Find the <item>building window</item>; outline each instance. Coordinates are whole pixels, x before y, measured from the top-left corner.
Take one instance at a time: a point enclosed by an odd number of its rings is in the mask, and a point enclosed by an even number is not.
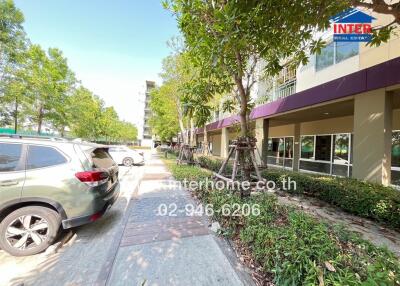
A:
[[[338,63],[344,60],[354,56],[358,55],[359,51],[359,43],[357,42],[336,42],[335,61],[335,63]]]
[[[280,71],[280,72],[276,78],[276,85],[273,92],[272,101],[289,96],[295,93],[296,89],[296,69],[292,67],[286,66]]]
[[[293,167],[293,137],[283,137],[279,138],[269,138],[268,143],[267,164],[284,167],[291,168]]]
[[[314,136],[302,136],[301,141],[301,158],[306,159],[314,159]]]
[[[355,56],[359,54],[359,42],[331,42],[325,47],[321,51],[321,53],[316,55],[316,71],[319,71],[327,67],[341,62],[351,57]]]
[[[336,134],[338,135],[334,135],[334,148],[333,163],[336,164],[348,164],[349,162],[349,135],[347,134]]]
[[[329,44],[321,50],[321,53],[316,55],[316,71],[322,70],[322,69],[334,64],[334,42],[332,42]]]
[[[330,161],[331,157],[331,135],[326,135],[322,136],[316,136],[315,145],[315,160],[328,161]]]
[[[293,158],[293,139],[292,137],[288,137],[286,138],[285,139],[285,157],[288,158]]]
[[[350,138],[350,134],[337,134],[333,136],[333,143],[334,145],[333,149],[332,168],[332,175],[345,176],[349,176],[349,162]]]
[[[301,136],[301,156],[299,164],[299,169],[306,171],[310,171],[315,172],[341,176],[349,176],[350,167],[349,160],[349,152],[351,143],[350,140],[350,134],[331,134],[327,135]]]
[[[400,187],[400,131],[394,131],[392,135],[392,154],[391,158],[392,164],[391,181],[393,185],[399,185]]]

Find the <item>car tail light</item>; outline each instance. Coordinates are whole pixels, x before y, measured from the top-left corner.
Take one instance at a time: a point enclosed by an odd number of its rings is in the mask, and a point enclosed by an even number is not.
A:
[[[82,182],[92,187],[98,186],[103,184],[107,182],[109,178],[109,176],[108,172],[102,171],[86,171],[82,172],[79,172],[74,175]]]

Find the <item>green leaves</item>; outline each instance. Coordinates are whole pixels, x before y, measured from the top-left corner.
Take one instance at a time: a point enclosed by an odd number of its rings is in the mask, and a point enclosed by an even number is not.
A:
[[[400,263],[394,255],[386,249],[378,247],[363,239],[358,234],[348,231],[343,225],[333,225],[310,215],[301,210],[278,203],[277,196],[265,193],[242,200],[230,192],[203,188],[195,191],[196,197],[206,204],[211,204],[215,210],[221,209],[224,204],[232,205],[245,203],[251,206],[258,205],[260,210],[259,215],[251,214],[247,216],[236,217],[226,216],[214,212],[214,217],[223,227],[222,232],[232,235],[241,240],[250,252],[253,259],[274,279],[274,285],[395,285],[399,284]],[[168,166],[176,179],[182,181],[183,179],[201,181],[211,174],[198,167],[177,165],[172,162]],[[221,162],[205,157],[200,157],[200,165],[216,170]],[[273,171],[269,170],[273,174],[275,180],[279,180],[280,175]]]

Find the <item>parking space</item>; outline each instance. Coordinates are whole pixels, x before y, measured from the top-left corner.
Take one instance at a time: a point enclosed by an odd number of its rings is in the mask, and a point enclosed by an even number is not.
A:
[[[113,246],[114,238],[121,226],[124,215],[130,199],[138,183],[143,171],[143,166],[135,166],[129,167],[119,166],[119,172],[121,187],[121,192],[117,201],[109,211],[99,220],[91,224],[85,225],[64,233],[56,244],[52,246],[45,252],[37,255],[24,257],[12,257],[0,249],[0,285],[88,285],[93,284],[99,274],[103,261],[105,261],[109,248]],[[58,247],[57,251],[53,250]]]

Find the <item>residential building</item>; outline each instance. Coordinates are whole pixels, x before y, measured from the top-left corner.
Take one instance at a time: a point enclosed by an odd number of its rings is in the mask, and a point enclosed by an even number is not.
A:
[[[325,36],[328,44],[319,55],[312,55],[308,64],[293,70],[286,68],[270,83],[260,83],[257,91],[268,98],[268,102],[255,107],[250,114],[253,135],[257,138],[257,145],[260,155],[258,159],[268,163],[268,165],[297,171],[326,174],[355,178],[388,185],[400,185],[400,34],[392,36],[389,42],[376,47],[371,47],[359,42],[332,42],[332,34],[328,30]],[[232,115],[207,125],[209,140],[211,142],[213,155],[226,157],[230,140],[237,137],[238,116]],[[377,19],[377,25],[387,22],[387,17],[373,14]],[[203,134],[198,134],[197,139],[203,141]]]
[[[141,145],[143,146],[152,147],[153,145],[153,138],[150,125],[149,126],[149,121],[151,116],[150,101],[150,93],[153,88],[155,88],[155,82],[153,81],[146,81],[145,94],[144,112],[143,133],[143,137],[141,141]]]

